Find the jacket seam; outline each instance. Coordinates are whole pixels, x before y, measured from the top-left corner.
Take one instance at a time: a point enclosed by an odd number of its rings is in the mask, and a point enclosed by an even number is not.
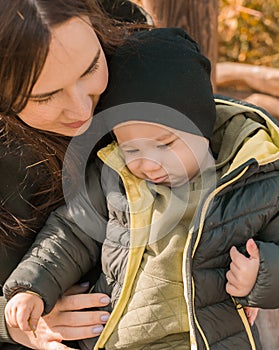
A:
[[[216,228],[224,226],[224,225],[232,222],[239,219],[239,218],[243,218],[252,214],[255,214],[271,208],[277,208],[277,205],[275,204],[271,205],[270,205],[259,208],[256,210],[252,210],[246,213],[235,216],[234,217],[227,220],[223,221],[219,224],[218,225],[214,225],[209,223],[210,227],[207,228],[209,229],[204,229],[204,234],[205,232],[207,233],[211,231]]]
[[[210,347],[212,347],[216,344],[218,345],[220,342],[229,340],[229,339],[234,337],[238,335],[239,334],[243,334],[247,336],[248,339],[248,337],[247,332],[245,330],[241,330],[239,331],[234,333],[221,339],[220,339],[217,341],[211,344],[210,343]],[[249,342],[249,339],[248,340]]]

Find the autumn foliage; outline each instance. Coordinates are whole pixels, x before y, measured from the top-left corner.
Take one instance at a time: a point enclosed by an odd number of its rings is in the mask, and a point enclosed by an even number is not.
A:
[[[219,0],[219,14],[218,21],[219,43],[219,62],[227,61],[245,63],[257,65],[262,65],[279,68],[279,0]]]

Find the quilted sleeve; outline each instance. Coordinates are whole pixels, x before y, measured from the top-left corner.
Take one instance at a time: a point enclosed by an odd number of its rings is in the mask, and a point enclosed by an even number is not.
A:
[[[27,290],[31,290],[42,296],[45,304],[45,313],[50,312],[59,297],[65,290],[78,281],[85,274],[91,269],[97,268],[100,261],[100,253],[102,241],[104,239],[106,230],[106,214],[105,201],[96,171],[96,165],[92,164],[94,171],[89,173],[92,180],[86,190],[79,193],[66,205],[59,208],[51,214],[44,227],[38,234],[35,241],[20,263],[7,280],[3,288],[4,295],[8,299],[17,292]],[[98,207],[93,205],[94,202],[98,203]]]

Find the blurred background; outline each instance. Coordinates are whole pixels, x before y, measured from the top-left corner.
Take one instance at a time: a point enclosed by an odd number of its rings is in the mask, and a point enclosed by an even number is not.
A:
[[[279,120],[279,0],[133,0],[150,14],[156,26],[180,26],[187,30],[201,46],[201,50],[211,61],[213,70],[212,77],[215,92],[246,100],[264,108]]]
[[[219,0],[218,21],[218,37],[219,41],[218,50],[218,61],[221,62],[229,61],[257,65],[262,65],[279,68],[279,0]]]

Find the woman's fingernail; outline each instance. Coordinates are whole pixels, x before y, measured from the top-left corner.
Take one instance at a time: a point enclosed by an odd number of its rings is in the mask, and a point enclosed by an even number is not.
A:
[[[101,303],[106,304],[110,303],[110,298],[108,297],[102,297],[100,300]]]
[[[103,331],[104,327],[100,325],[101,326],[97,326],[93,327],[92,332],[95,334],[99,334]]]
[[[101,315],[100,319],[102,320],[100,321],[107,322],[110,316],[109,314],[103,314],[105,315]]]
[[[81,287],[89,287],[90,284],[89,281],[86,281],[79,284]]]

